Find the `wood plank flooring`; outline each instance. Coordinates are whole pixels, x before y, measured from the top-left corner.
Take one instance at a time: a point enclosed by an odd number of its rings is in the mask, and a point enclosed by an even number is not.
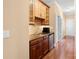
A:
[[[75,41],[74,37],[66,37],[60,41],[55,48],[50,51],[43,59],[76,59],[76,57],[75,52],[76,54],[75,47]]]

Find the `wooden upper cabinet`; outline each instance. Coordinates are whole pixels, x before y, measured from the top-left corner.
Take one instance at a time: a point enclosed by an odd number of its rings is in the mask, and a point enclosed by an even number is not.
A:
[[[49,12],[48,14],[49,9],[48,11],[49,7],[40,0],[29,0],[31,1],[30,8],[30,22],[35,22],[36,18],[34,17],[39,17],[37,18],[42,21],[40,21],[41,22],[44,24],[48,24],[49,22]],[[38,22],[40,22],[38,21],[36,21]],[[43,19],[44,20],[42,20],[42,19]]]

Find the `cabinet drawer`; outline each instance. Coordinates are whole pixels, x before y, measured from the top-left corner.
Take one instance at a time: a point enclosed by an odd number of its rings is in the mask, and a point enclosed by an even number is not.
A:
[[[30,41],[30,45],[34,45],[40,42],[39,41],[38,39],[33,39],[35,40]]]
[[[48,36],[44,36],[44,40],[49,38],[48,37]]]
[[[34,45],[40,43],[43,39],[43,37],[39,37],[41,38],[38,38],[34,40],[30,41],[30,45]]]

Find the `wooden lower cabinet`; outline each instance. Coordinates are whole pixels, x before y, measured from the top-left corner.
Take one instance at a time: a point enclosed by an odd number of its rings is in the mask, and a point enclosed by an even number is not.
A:
[[[43,40],[43,55],[44,55],[48,52],[49,48],[48,41],[48,36],[45,36]]]
[[[31,59],[41,59],[42,58],[41,47],[39,42],[38,44],[31,46]]]
[[[40,38],[34,40],[36,41],[32,40],[34,41],[30,41],[30,59],[42,59],[43,56],[47,53],[49,49],[48,48],[48,37],[44,37],[46,38],[42,37]]]

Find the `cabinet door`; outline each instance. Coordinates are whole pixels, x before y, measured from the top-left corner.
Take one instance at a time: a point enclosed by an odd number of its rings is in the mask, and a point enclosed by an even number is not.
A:
[[[48,43],[48,36],[45,36],[43,42],[43,54],[45,55],[48,51],[49,46]]]
[[[49,24],[49,9],[50,8],[46,7],[46,15],[45,24]]]
[[[44,6],[43,11],[43,18],[46,19],[46,6]]]
[[[37,48],[37,45],[34,45],[30,47],[30,59],[37,59],[37,53],[36,55],[37,51],[36,52]]]
[[[42,48],[40,43],[37,44],[32,46],[31,47],[31,52],[30,50],[31,54],[31,59],[41,59],[42,57],[42,49],[41,51]]]
[[[43,18],[45,17],[43,16],[44,14],[44,7],[43,3],[40,2],[40,17]]]
[[[42,12],[41,14],[42,10],[42,4],[39,0],[39,17],[42,18]]]
[[[43,55],[42,48],[42,42],[43,38],[38,38],[40,39],[36,39],[36,41],[32,41],[31,43],[30,52],[30,59],[41,59]]]
[[[40,18],[46,19],[45,18],[45,5],[39,1],[39,12]]]
[[[34,2],[34,8],[35,6],[34,10],[35,16],[38,17],[39,17],[39,1],[38,0],[34,0],[35,4]]]
[[[30,22],[33,22],[33,0],[30,0],[30,8],[29,6],[30,10]]]
[[[38,45],[37,49],[38,47],[38,52],[39,56],[38,54],[38,59],[41,59],[43,55],[42,50],[42,40]]]
[[[35,24],[35,12],[34,14],[35,10],[35,0],[30,0],[30,4],[29,9],[30,13],[29,11],[30,17],[29,23],[31,24]]]
[[[43,3],[42,6],[42,18],[46,19],[46,7]]]

